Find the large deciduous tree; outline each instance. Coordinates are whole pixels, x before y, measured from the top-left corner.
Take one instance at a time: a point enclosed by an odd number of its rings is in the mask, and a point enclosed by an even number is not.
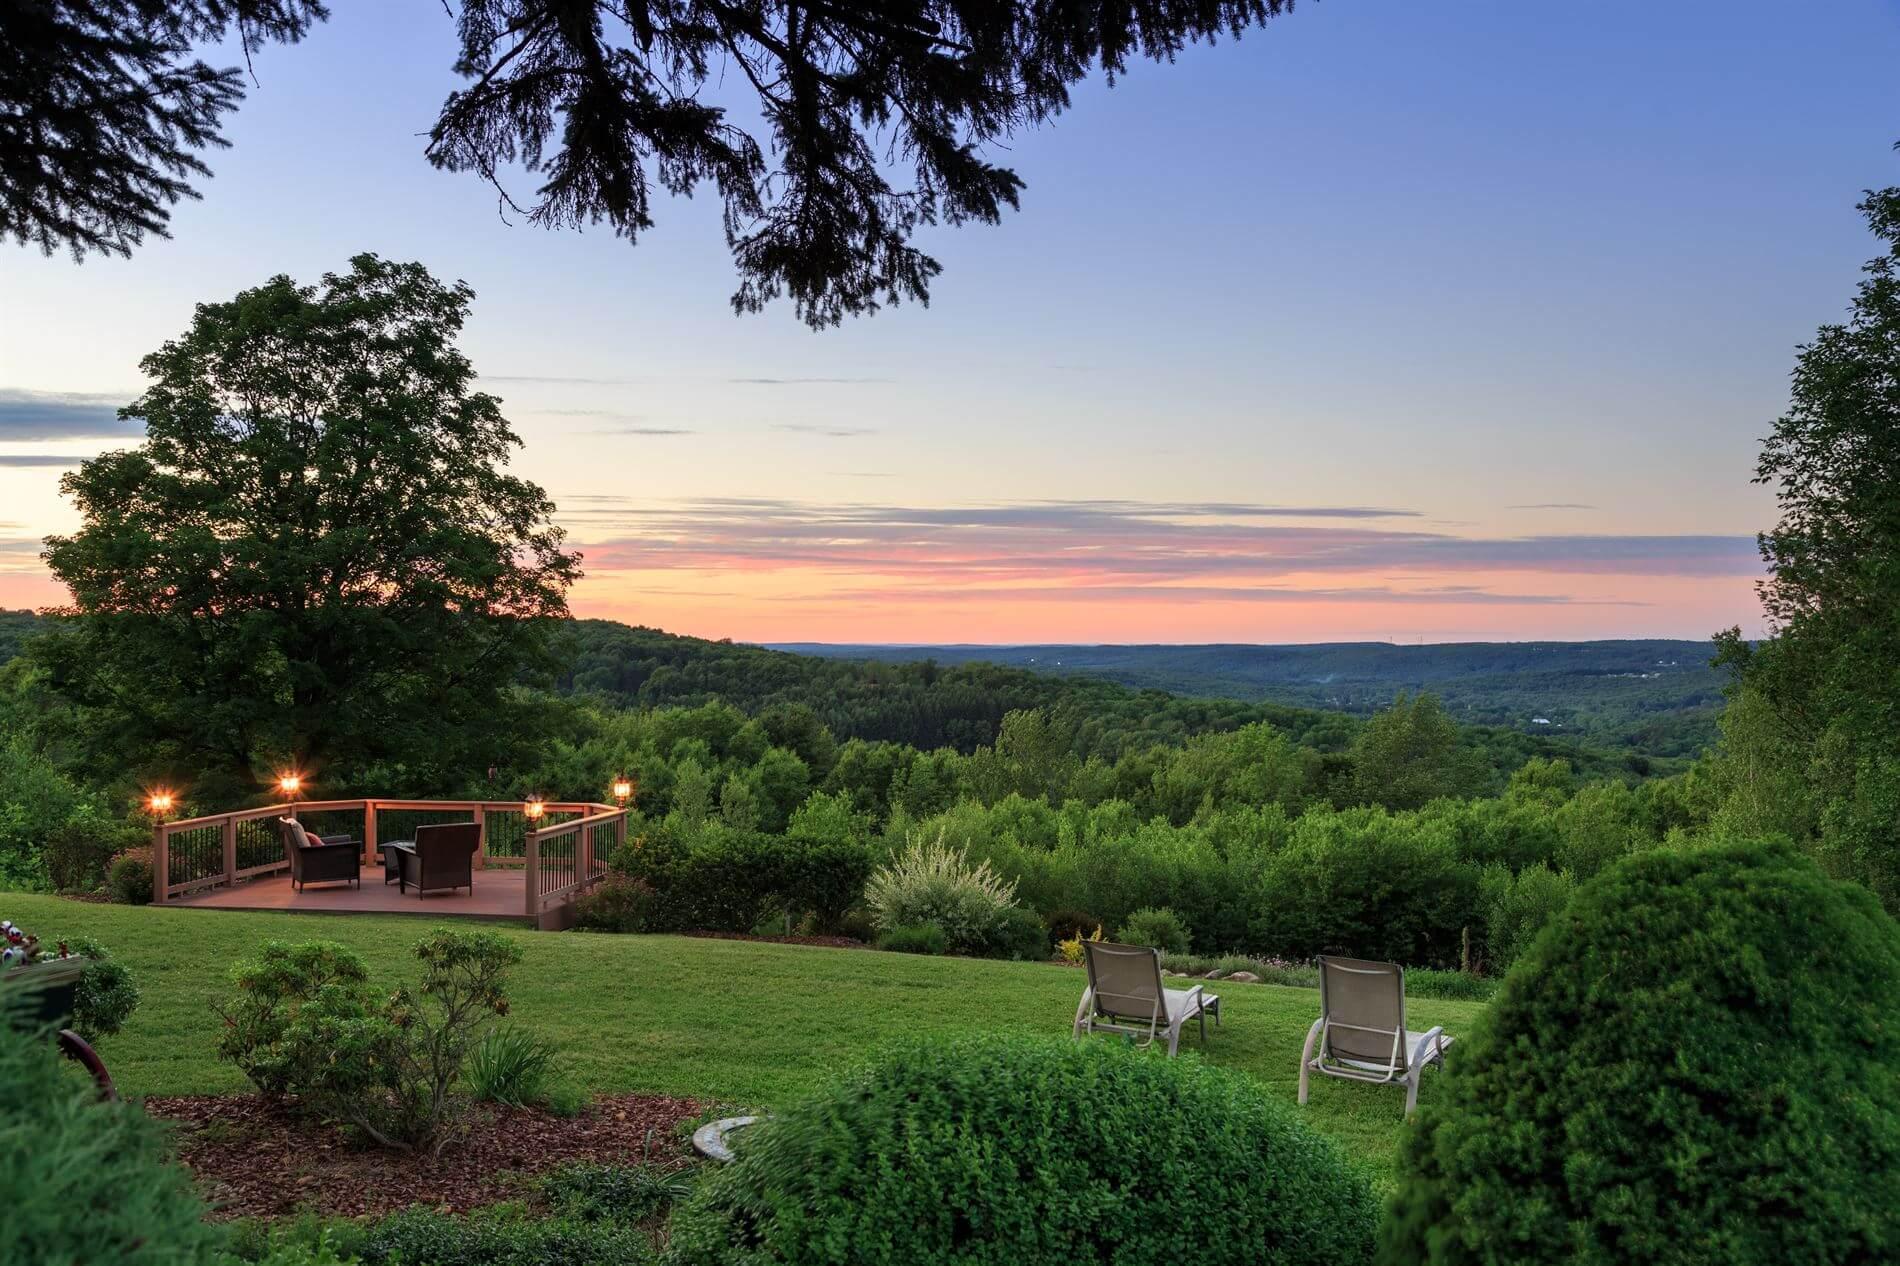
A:
[[[456,344],[473,292],[437,281],[422,267],[363,255],[313,288],[280,276],[227,302],[201,305],[189,330],[142,362],[153,385],[122,412],[147,427],[143,445],[102,455],[61,480],[84,519],[77,533],[47,538],[46,563],[74,596],[60,630],[34,646],[56,689],[89,716],[100,747],[148,773],[190,777],[201,790],[251,786],[283,762],[310,762],[336,787],[369,772],[413,791],[455,785],[506,754],[521,737],[510,716],[509,685],[545,658],[554,618],[566,616],[565,591],[579,573],[541,488],[502,470],[519,442],[494,397],[472,390],[473,368]]]
[[[1018,202],[1022,179],[989,159],[994,146],[1068,108],[1071,87],[1098,68],[1112,79],[1139,58],[1170,62],[1190,43],[1241,33],[1292,7],[1293,0],[1138,0],[1130,4],[956,0],[462,0],[455,11],[460,49],[453,68],[469,82],[448,97],[429,136],[428,159],[442,168],[477,173],[502,189],[513,168],[538,183],[523,214],[545,226],[603,223],[631,242],[650,227],[653,186],[681,195],[709,181],[723,200],[725,232],[741,279],[732,304],[743,313],[788,296],[801,319],[818,328],[906,299],[925,302],[939,263],[913,242],[926,225],[995,222]],[[162,204],[190,192],[186,177],[205,171],[191,152],[217,142],[216,119],[238,99],[235,72],[179,67],[186,39],[248,16],[247,38],[295,38],[324,13],[316,0],[204,0],[169,7],[154,0],[22,0],[45,28],[29,58],[59,64],[57,72],[0,59],[0,153],[4,152],[10,96],[22,129],[48,111],[73,130],[72,156],[101,158],[100,179],[88,180],[81,161],[62,163],[64,199],[103,217],[119,202],[129,208],[105,235],[0,185],[0,201],[22,240],[122,251],[144,231],[162,231]],[[168,86],[156,106],[93,136],[82,109],[122,101],[142,81]],[[132,138],[125,148],[103,143],[118,132]],[[168,25],[168,7],[186,16]]]
[[[1824,326],[1800,352],[1792,378],[1791,405],[1764,444],[1755,481],[1777,487],[1782,517],[1760,544],[1772,574],[1759,587],[1773,637],[1753,649],[1734,630],[1723,637],[1725,658],[1740,669],[1740,697],[1725,728],[1735,825],[1756,829],[1818,830],[1824,858],[1839,872],[1871,884],[1891,908],[1900,908],[1900,187],[1869,193],[1860,207],[1886,252],[1869,263],[1846,323]],[[1779,787],[1782,793],[1763,799],[1761,786]]]
[[[0,235],[51,253],[66,249],[77,259],[93,253],[126,255],[148,235],[168,236],[169,207],[196,194],[191,181],[209,174],[201,151],[222,145],[221,120],[244,96],[238,68],[215,68],[192,55],[193,46],[234,35],[247,57],[267,41],[295,42],[328,13],[320,0],[8,0],[0,5]]]

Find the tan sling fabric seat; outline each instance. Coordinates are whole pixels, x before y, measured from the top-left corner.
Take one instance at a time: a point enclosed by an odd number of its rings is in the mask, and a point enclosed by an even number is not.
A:
[[[1442,1062],[1443,1053],[1455,1041],[1438,1026],[1421,1032],[1406,1028],[1403,971],[1396,964],[1323,955],[1319,960],[1322,1015],[1310,1029],[1301,1058],[1298,1101],[1306,1103],[1311,1072],[1377,1084],[1403,1083],[1406,1087],[1405,1112],[1409,1115],[1416,1107],[1419,1079],[1425,1066]]]
[[[1177,1052],[1181,1027],[1190,1020],[1198,1021],[1202,1043],[1206,1041],[1206,1019],[1209,1014],[1220,1024],[1220,999],[1198,985],[1184,991],[1163,987],[1158,949],[1092,941],[1083,941],[1089,983],[1077,1011],[1073,1031],[1075,1037],[1099,1031],[1126,1034],[1141,1038],[1144,1046],[1165,1036],[1170,1057]]]

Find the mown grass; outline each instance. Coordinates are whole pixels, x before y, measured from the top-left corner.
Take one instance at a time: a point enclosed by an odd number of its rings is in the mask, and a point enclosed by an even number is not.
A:
[[[560,1045],[562,1071],[592,1092],[656,1092],[769,1109],[898,1036],[996,1030],[1066,1036],[1083,985],[1080,970],[1049,964],[1010,963],[681,937],[535,933],[508,929],[525,950],[511,987],[514,1018]],[[268,939],[331,939],[350,945],[370,964],[375,980],[414,979],[410,947],[431,925],[423,919],[392,915],[311,915],[89,905],[46,896],[0,893],[0,912],[48,939],[94,935],[135,971],[144,998],[125,1031],[100,1043],[102,1053],[123,1090],[132,1095],[238,1092],[247,1086],[240,1074],[215,1058],[216,1002],[228,993],[230,967]],[[1319,1001],[1311,989],[1217,982],[1225,1024],[1210,1031],[1205,1054],[1190,1034],[1182,1052],[1252,1075],[1273,1095],[1295,1098],[1299,1052]],[[1402,1092],[1321,1079],[1305,1112],[1383,1180],[1401,1127]],[[1482,1003],[1411,999],[1408,1020],[1415,1029],[1443,1023],[1451,1033],[1467,1032]],[[1435,1096],[1437,1073],[1427,1073],[1421,1100]]]

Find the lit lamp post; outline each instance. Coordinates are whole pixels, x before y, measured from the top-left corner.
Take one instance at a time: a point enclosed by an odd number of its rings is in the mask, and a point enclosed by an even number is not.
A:
[[[614,781],[611,788],[613,797],[619,806],[624,808],[633,795],[634,789],[634,784],[632,780],[624,775]]]
[[[157,790],[148,797],[147,804],[148,809],[156,822],[162,823],[174,807],[174,797],[169,791]]]
[[[300,775],[293,773],[286,773],[279,776],[277,783],[278,789],[285,799],[290,800],[296,799],[300,791],[302,781]]]
[[[525,802],[523,809],[524,816],[532,822],[540,819],[545,811],[545,803],[539,799],[533,799]]]

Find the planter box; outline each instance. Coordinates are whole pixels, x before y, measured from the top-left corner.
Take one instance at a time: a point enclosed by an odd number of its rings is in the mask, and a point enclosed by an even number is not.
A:
[[[34,964],[0,973],[0,989],[10,997],[23,996],[24,1003],[15,1014],[28,1025],[38,1024],[58,1028],[70,1026],[78,988],[89,964],[85,958],[71,958]]]

